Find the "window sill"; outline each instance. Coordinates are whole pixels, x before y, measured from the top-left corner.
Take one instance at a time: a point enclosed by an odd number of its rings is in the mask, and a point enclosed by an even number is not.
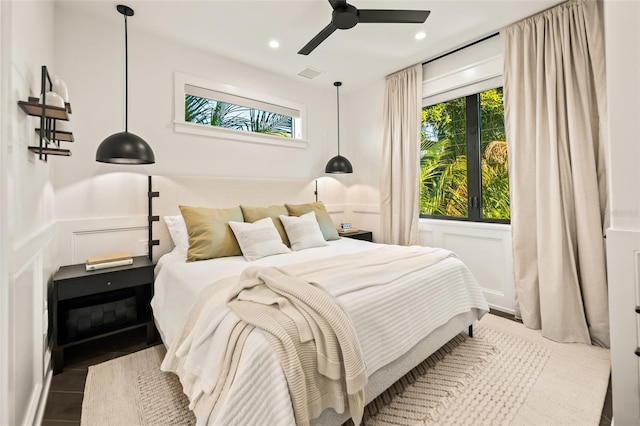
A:
[[[303,149],[308,148],[308,141],[301,139],[290,139],[272,135],[246,132],[231,129],[227,129],[182,121],[174,121],[174,131],[178,133],[190,134],[210,137],[228,140],[236,140],[244,142],[279,146]]]
[[[455,227],[459,228],[462,227],[478,229],[508,231],[511,229],[511,224],[494,223],[486,222],[476,222],[457,220],[452,220],[429,218],[419,218],[419,225],[429,226],[450,227]]]

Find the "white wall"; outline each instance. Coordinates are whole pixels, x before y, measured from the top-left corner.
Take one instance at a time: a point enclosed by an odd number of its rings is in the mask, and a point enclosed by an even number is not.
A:
[[[610,144],[609,159],[611,166],[609,170],[609,217],[611,229],[640,231],[640,192],[637,187],[640,182],[640,168],[637,164],[640,160],[640,145],[637,130],[637,122],[640,115],[640,81],[638,77],[640,69],[640,28],[636,25],[640,16],[640,3],[615,0],[604,0],[607,83],[607,90],[609,109],[609,124]]]
[[[385,85],[384,79],[380,79],[359,90],[348,95],[345,102],[346,106],[347,140],[342,144],[345,155],[354,165],[354,174],[347,183],[347,214],[355,227],[372,230],[375,238],[380,235],[380,188],[384,121],[383,112]],[[510,225],[482,224],[426,219],[420,219],[420,244],[450,249],[458,254],[477,278],[490,305],[494,308],[513,313],[515,308]],[[471,87],[480,90],[488,89],[478,82],[490,80],[493,84],[501,85],[500,67],[496,68],[496,63],[502,63],[502,41],[498,36],[425,66],[423,73],[423,96],[440,96],[444,93],[456,90],[454,97],[476,92],[463,92]]]
[[[637,122],[640,114],[640,29],[637,24],[640,17],[640,3],[610,0],[604,0],[608,106],[609,105],[610,166],[608,170],[610,227],[607,231],[607,250],[611,344],[613,411],[615,424],[640,424],[640,359],[633,353],[640,345],[640,315],[635,313],[635,307],[640,305],[640,192],[637,187],[640,182],[640,140],[637,130]]]
[[[382,145],[384,125],[383,116],[385,80],[381,79],[372,82],[366,87],[341,98],[345,105],[345,114],[341,124],[346,123],[347,137],[341,141],[341,151],[352,163],[355,172],[344,183],[348,185],[347,196],[348,203],[347,208],[349,218],[355,228],[371,230],[375,241],[381,236],[380,219],[380,190],[382,155]]]
[[[18,108],[17,102],[40,93],[40,65],[54,66],[54,7],[52,2],[2,2],[1,55],[2,94],[1,169],[2,192],[0,217],[2,245],[2,283],[3,287],[0,320],[2,327],[2,339],[0,343],[1,397],[4,404],[0,413],[0,424],[30,424],[38,422],[43,410],[49,378],[48,373],[49,358],[46,339],[46,303],[47,287],[53,273],[55,226],[54,195],[52,182],[52,163],[59,159],[51,159],[50,163],[40,162],[26,147],[37,144],[34,128],[38,125],[36,119],[28,116]]]
[[[335,155],[335,94],[332,86],[323,89],[264,71],[179,44],[136,31],[136,16],[129,19],[129,130],[143,137],[153,148],[157,164],[148,166],[118,166],[94,162],[97,145],[108,135],[124,130],[124,73],[123,22],[117,19],[116,24],[100,21],[66,8],[63,4],[56,7],[56,57],[60,76],[67,82],[73,111],[69,125],[77,141],[71,145],[73,156],[55,164],[56,217],[60,220],[61,251],[64,262],[76,262],[93,254],[82,246],[104,253],[117,248],[103,244],[121,245],[118,249],[143,254],[146,237],[146,175],[204,175],[233,177],[307,178],[311,180],[323,175],[326,160]],[[306,105],[308,118],[307,127],[308,149],[250,143],[173,132],[173,106],[174,72],[181,72]],[[320,198],[331,204],[340,204],[342,197],[341,191],[331,196],[325,192]],[[113,230],[107,239],[104,229]]]
[[[8,234],[8,228],[7,221],[9,204],[8,203],[8,189],[7,182],[8,168],[6,164],[8,155],[5,151],[5,147],[2,141],[7,139],[8,131],[4,114],[10,108],[7,95],[10,91],[10,82],[8,70],[11,63],[9,39],[10,29],[10,10],[6,3],[0,3],[0,424],[8,424],[10,411],[9,398],[10,389],[9,385],[11,372],[9,362],[10,354],[9,341],[11,318],[9,314],[9,285],[8,272],[9,240],[1,237]]]

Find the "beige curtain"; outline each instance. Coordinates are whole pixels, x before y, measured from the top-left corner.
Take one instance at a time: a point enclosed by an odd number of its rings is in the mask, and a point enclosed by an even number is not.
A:
[[[594,1],[572,0],[506,28],[503,33],[506,43],[504,77],[505,115],[509,157],[511,197],[511,216],[516,290],[521,317],[527,327],[541,330],[544,337],[560,342],[580,342],[609,347],[608,299],[603,231],[606,203],[605,162],[607,121],[605,63],[601,4]]]
[[[384,110],[384,133],[382,162],[381,205],[382,238],[385,243],[404,245],[418,244],[419,169],[420,119],[422,96],[422,66],[419,64],[386,77],[386,88]]]

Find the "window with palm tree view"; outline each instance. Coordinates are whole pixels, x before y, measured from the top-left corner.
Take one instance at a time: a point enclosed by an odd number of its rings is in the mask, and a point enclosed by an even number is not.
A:
[[[510,218],[507,147],[504,124],[503,88],[498,88],[422,108],[420,198],[420,217],[456,218],[462,220],[497,222],[508,222]]]
[[[292,116],[277,113],[207,98],[189,94],[185,94],[185,121],[198,124],[202,124],[248,132],[267,134],[289,138],[294,137],[294,120]]]

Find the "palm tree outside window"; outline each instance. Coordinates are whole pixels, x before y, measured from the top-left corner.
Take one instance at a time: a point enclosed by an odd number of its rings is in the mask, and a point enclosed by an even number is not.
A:
[[[497,88],[422,108],[420,195],[420,216],[425,217],[485,222],[509,223],[510,216],[507,146],[504,125],[504,108],[502,88]]]
[[[248,132],[268,134],[288,138],[292,138],[294,134],[294,119],[290,116],[220,101],[188,94],[185,94],[185,121],[198,124],[202,124]]]

